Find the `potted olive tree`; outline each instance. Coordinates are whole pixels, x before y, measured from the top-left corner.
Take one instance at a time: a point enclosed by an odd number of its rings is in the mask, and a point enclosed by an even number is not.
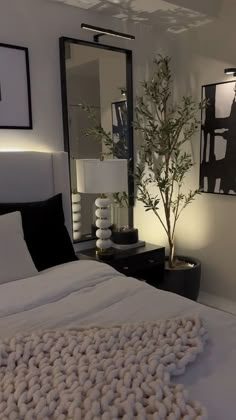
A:
[[[192,158],[184,146],[189,141],[199,128],[199,111],[205,106],[205,102],[195,103],[191,96],[183,97],[179,104],[173,104],[172,92],[173,84],[170,68],[170,58],[159,56],[154,62],[154,73],[151,79],[142,83],[142,94],[137,97],[135,129],[140,133],[141,141],[138,150],[138,159],[135,171],[135,175],[137,190],[137,199],[143,203],[146,210],[154,213],[167,235],[169,247],[169,256],[166,263],[165,278],[165,287],[196,300],[199,291],[201,268],[200,261],[187,257],[176,257],[175,252],[175,236],[177,223],[183,211],[196,197],[200,193],[199,189],[186,192],[184,186],[184,179],[193,165]],[[161,207],[164,212],[160,211]]]

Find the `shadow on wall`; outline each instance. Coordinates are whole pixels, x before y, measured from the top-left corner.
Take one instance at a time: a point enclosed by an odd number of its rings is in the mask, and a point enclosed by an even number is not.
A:
[[[174,33],[179,33],[194,27],[198,27],[207,23],[215,16],[219,7],[221,0],[208,0],[208,7],[204,7],[205,0],[198,0],[199,5],[191,0],[168,0],[157,0],[154,2],[150,0],[141,1],[133,0],[124,0],[117,2],[106,0],[92,0],[89,5],[83,0],[70,1],[66,0],[53,0],[60,2],[80,7],[90,11],[103,13],[126,22],[139,23],[160,27]]]
[[[222,4],[222,0],[200,0],[194,1],[196,0],[168,0],[169,3],[186,8],[197,11],[197,12],[213,17],[217,17],[220,11]]]
[[[181,92],[185,86],[185,92],[189,92],[189,89],[196,89],[200,74],[207,77],[203,83],[217,82],[223,80],[223,71],[225,63],[235,65],[236,59],[236,54],[234,42],[232,41],[232,35],[235,31],[236,2],[231,3],[231,0],[221,0],[221,11],[217,18],[206,25],[198,28],[194,28],[186,33],[181,34],[178,36],[169,36],[169,42],[172,44],[173,56],[176,62],[176,76],[181,86]],[[203,68],[199,67],[199,58],[222,62],[222,73],[220,74],[221,80],[211,80],[215,70],[208,67]],[[208,70],[212,71],[211,75]]]
[[[110,14],[114,17],[120,18],[121,20],[136,23],[140,23],[157,26],[172,32],[176,33],[184,31],[194,26],[198,26],[205,23],[207,18],[204,14],[195,11],[171,4],[171,2],[166,3],[166,1],[158,2],[154,10],[153,5],[147,0],[141,6],[132,0],[128,0],[122,3],[121,7],[117,8],[117,5],[107,3],[106,1],[102,1],[97,5],[93,9],[98,11],[101,10]]]

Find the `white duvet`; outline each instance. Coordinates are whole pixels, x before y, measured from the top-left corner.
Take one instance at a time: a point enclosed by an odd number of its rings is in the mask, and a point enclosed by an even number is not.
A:
[[[236,396],[236,317],[201,305],[178,296],[155,289],[135,279],[124,277],[107,265],[89,261],[81,261],[63,265],[44,272],[34,277],[0,285],[0,336],[12,335],[19,331],[30,331],[41,328],[74,327],[85,325],[99,325],[103,326],[126,322],[147,321],[157,320],[187,314],[197,314],[205,319],[209,336],[209,342],[203,353],[181,378],[182,383],[190,390],[190,397],[197,399],[208,408],[209,420],[236,420],[235,400]]]

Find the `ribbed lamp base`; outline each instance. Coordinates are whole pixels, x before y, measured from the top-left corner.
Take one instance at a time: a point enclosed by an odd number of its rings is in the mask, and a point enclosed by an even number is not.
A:
[[[95,214],[97,218],[96,223],[97,228],[96,233],[96,237],[98,238],[96,242],[97,251],[96,252],[99,257],[103,259],[108,258],[113,254],[112,243],[110,238],[112,233],[109,227],[111,226],[110,213],[110,202],[109,198],[105,197],[100,197],[96,199],[95,204],[97,208]]]

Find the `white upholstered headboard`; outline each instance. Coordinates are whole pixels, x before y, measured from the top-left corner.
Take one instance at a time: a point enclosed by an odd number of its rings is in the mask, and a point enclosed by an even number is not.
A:
[[[46,199],[61,192],[63,196],[63,203],[66,225],[71,236],[72,234],[70,190],[68,160],[67,153],[63,152],[48,153],[38,152],[7,152],[0,152],[0,202],[21,202],[38,201]]]

